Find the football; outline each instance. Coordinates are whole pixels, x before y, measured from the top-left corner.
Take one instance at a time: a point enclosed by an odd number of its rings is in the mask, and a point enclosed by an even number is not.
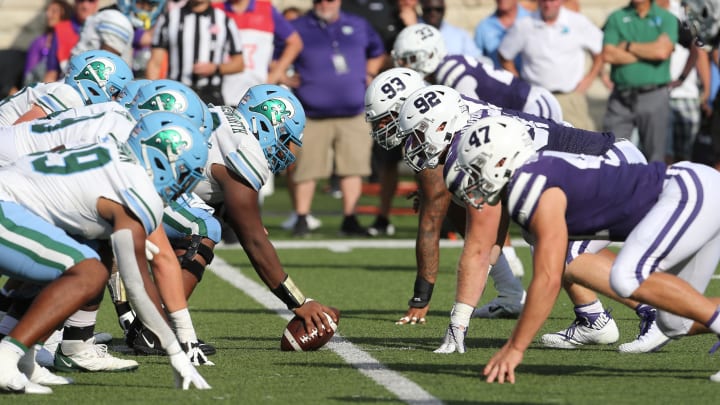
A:
[[[323,336],[319,336],[315,328],[310,335],[306,334],[304,320],[297,316],[293,317],[286,326],[281,339],[281,351],[313,351],[318,349],[325,345],[333,336],[337,329],[337,324],[332,320],[331,316],[325,313],[331,325],[331,330],[325,332]],[[340,312],[335,308],[331,308],[339,322],[340,318]]]

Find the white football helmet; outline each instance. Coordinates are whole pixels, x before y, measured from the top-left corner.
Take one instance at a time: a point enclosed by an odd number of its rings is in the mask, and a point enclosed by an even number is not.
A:
[[[365,118],[371,125],[371,136],[383,148],[388,150],[401,144],[404,140],[397,129],[397,121],[398,113],[403,102],[412,92],[427,85],[420,74],[411,69],[398,67],[387,70],[379,74],[370,84],[365,93]]]
[[[403,29],[398,35],[394,43],[393,49],[391,53],[395,66],[407,67],[419,72],[426,76],[435,72],[443,58],[447,55],[445,44],[441,34],[438,29],[430,25],[421,23],[409,26]]]
[[[400,136],[407,139],[405,146],[405,161],[414,170],[418,172],[424,169],[437,167],[441,156],[447,149],[455,133],[465,126],[469,117],[468,107],[462,98],[459,92],[449,87],[440,85],[431,85],[416,91],[409,96],[400,109],[398,123]]]
[[[447,160],[445,171],[445,180],[449,190],[458,198],[477,209],[481,209],[484,203],[495,205],[500,201],[500,194],[505,185],[509,182],[516,170],[524,164],[535,152],[531,138],[522,122],[510,116],[496,116],[479,119],[463,129],[457,141],[453,143],[450,155]],[[458,170],[464,172],[465,176],[459,181],[456,173],[451,173]]]
[[[687,21],[695,35],[705,44],[711,47],[717,47],[720,40],[720,3],[716,0],[683,0]]]

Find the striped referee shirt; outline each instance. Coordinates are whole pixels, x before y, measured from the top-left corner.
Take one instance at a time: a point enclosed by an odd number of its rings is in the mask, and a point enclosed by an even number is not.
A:
[[[151,47],[166,49],[169,55],[168,78],[181,82],[193,88],[203,88],[209,85],[220,86],[223,78],[218,74],[208,77],[197,76],[192,73],[194,62],[211,62],[217,64],[223,63],[227,57],[242,53],[242,43],[239,31],[233,19],[227,17],[226,13],[222,10],[209,7],[201,13],[193,13],[190,7],[187,3],[184,7],[172,9],[162,14],[157,21]]]

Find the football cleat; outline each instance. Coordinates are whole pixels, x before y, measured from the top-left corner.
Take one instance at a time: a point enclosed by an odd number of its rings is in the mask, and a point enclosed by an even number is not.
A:
[[[670,341],[669,337],[665,336],[657,325],[656,320],[656,309],[647,306],[637,311],[640,318],[639,333],[634,341],[622,344],[618,347],[618,351],[625,353],[640,353],[655,352],[659,350]]]
[[[12,393],[41,394],[50,394],[53,392],[51,388],[31,382],[25,375],[20,372],[17,368],[13,367],[15,370],[4,369],[0,371],[0,391]]]
[[[519,316],[523,308],[523,302],[522,298],[512,297],[506,297],[498,296],[487,304],[474,310],[472,316],[474,318],[503,319],[517,319]]]
[[[126,336],[126,344],[138,355],[150,355],[163,356],[167,354],[162,347],[158,338],[153,332],[146,328],[140,322],[137,317],[131,326]]]
[[[46,368],[37,363],[37,355],[41,349],[41,345],[35,345],[29,350],[28,350],[20,360],[17,367],[19,371],[26,375],[31,382],[42,385],[64,385],[71,384],[74,380],[54,374]]]
[[[112,372],[131,371],[138,368],[138,363],[133,360],[128,360],[114,357],[108,353],[106,345],[95,344],[93,338],[86,341],[66,341],[61,344],[56,353],[54,364],[55,369],[59,371],[72,372],[96,372],[103,371]],[[65,346],[66,350],[73,349],[73,354],[65,354],[62,347]]]
[[[573,349],[579,346],[589,344],[611,344],[616,342],[619,337],[619,332],[616,323],[608,311],[597,313],[584,313],[576,310],[576,318],[573,322],[567,329],[554,333],[546,334],[541,337],[541,343],[547,347],[565,349]]]

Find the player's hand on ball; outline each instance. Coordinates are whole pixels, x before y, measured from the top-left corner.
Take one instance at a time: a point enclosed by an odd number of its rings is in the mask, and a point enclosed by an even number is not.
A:
[[[426,315],[429,309],[429,305],[422,308],[409,308],[403,317],[394,323],[400,325],[411,324],[409,325],[422,324],[426,324]]]
[[[184,390],[188,390],[192,384],[196,389],[211,389],[211,387],[199,373],[190,361],[187,355],[182,350],[176,351],[176,353],[169,355],[171,364],[173,368],[175,383],[175,388],[181,388]]]
[[[448,327],[443,342],[439,348],[434,351],[436,353],[447,354],[457,352],[462,354],[466,352],[465,342],[464,342],[467,332],[467,328],[460,325],[456,325],[451,322]]]
[[[303,305],[293,310],[296,315],[304,320],[307,335],[308,334],[312,334],[314,329],[317,329],[319,335],[322,336],[325,330],[331,330],[332,326],[325,314],[329,314],[333,321],[333,322],[338,323],[338,318],[336,312],[331,308],[311,299],[307,299]]]

